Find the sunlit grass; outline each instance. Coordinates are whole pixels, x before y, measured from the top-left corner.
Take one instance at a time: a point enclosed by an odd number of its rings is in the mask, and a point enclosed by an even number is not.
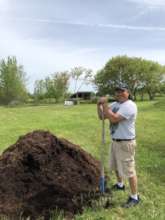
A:
[[[136,160],[139,183],[139,191],[142,202],[137,207],[130,209],[125,209],[121,208],[121,204],[126,201],[129,191],[128,183],[126,182],[127,189],[125,193],[121,192],[113,193],[113,198],[114,208],[106,210],[101,207],[96,209],[85,208],[84,213],[76,216],[76,220],[108,220],[112,219],[116,220],[121,219],[127,220],[138,219],[146,220],[151,219],[165,220],[165,189],[165,139],[164,135],[165,123],[165,100],[161,100],[152,102],[138,102],[138,110],[139,112],[137,120],[137,139]],[[1,118],[0,127],[0,147],[1,151],[16,141],[19,136],[37,129],[41,129],[48,130],[58,136],[63,137],[83,147],[87,151],[97,158],[99,159],[99,148],[101,144],[101,123],[97,117],[95,105],[81,105],[69,107],[65,107],[62,105],[51,105],[49,106],[24,107],[10,108],[0,107],[0,114]],[[108,122],[106,122],[106,145],[104,146],[106,171],[108,172],[108,165],[110,137],[109,138]],[[109,185],[112,185],[115,181],[114,175],[109,174],[110,178]]]

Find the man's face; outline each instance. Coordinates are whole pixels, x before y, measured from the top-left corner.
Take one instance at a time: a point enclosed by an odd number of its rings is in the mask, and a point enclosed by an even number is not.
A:
[[[124,89],[126,90],[119,90],[115,91],[115,97],[117,101],[122,102],[126,101],[128,99],[129,95],[129,94],[128,90]]]

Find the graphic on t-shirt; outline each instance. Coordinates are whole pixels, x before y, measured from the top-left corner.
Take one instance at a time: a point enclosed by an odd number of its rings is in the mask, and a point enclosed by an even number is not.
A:
[[[117,129],[118,127],[118,123],[110,123],[110,129],[111,135],[113,135]],[[115,107],[113,108],[112,106],[112,112],[115,113],[119,110],[119,107]]]

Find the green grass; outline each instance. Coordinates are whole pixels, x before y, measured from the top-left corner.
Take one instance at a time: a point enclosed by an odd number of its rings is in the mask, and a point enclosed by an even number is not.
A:
[[[139,112],[137,122],[137,139],[136,160],[139,185],[139,191],[142,201],[137,207],[127,210],[120,207],[122,203],[126,200],[129,193],[128,183],[126,182],[127,189],[126,192],[119,192],[113,193],[113,198],[114,208],[106,210],[100,207],[96,207],[92,209],[86,208],[83,214],[76,216],[76,220],[119,220],[123,219],[129,220],[136,219],[149,220],[147,219],[164,220],[165,218],[165,140],[164,136],[165,122],[165,99],[152,102],[137,102]],[[0,127],[0,149],[2,151],[17,140],[19,136],[36,129],[41,129],[48,130],[60,137],[64,137],[72,142],[80,145],[87,151],[97,158],[99,158],[99,149],[101,142],[101,123],[97,118],[96,109],[96,105],[84,105],[86,104],[70,107],[66,107],[59,105],[24,107],[10,108],[0,107],[1,124]],[[105,167],[108,172],[108,154],[110,141],[108,127],[108,122],[106,122],[106,145],[104,150],[105,152]],[[109,184],[112,185],[115,181],[115,176],[111,174]]]

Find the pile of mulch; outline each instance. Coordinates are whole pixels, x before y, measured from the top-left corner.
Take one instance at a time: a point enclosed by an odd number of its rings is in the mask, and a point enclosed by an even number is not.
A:
[[[89,197],[83,195],[87,195],[97,190],[99,180],[100,168],[99,162],[83,150],[78,146],[64,139],[58,138],[49,132],[47,131],[34,131],[19,138],[17,142],[6,150],[3,153],[0,157],[0,213],[8,216],[12,216],[16,219],[20,216],[31,217],[31,220],[41,216],[49,216],[50,211],[56,209],[62,210],[67,213],[75,214],[79,212],[82,212],[84,204],[88,202]]]

